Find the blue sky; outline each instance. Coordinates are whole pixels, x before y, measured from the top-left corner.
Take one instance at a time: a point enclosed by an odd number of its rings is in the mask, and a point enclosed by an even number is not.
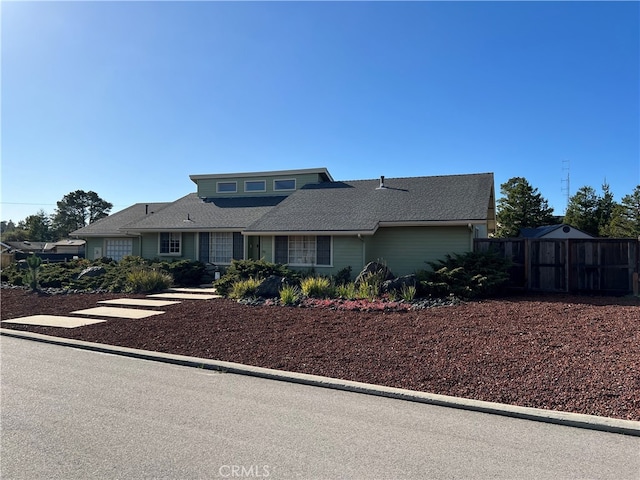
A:
[[[72,190],[92,190],[114,205],[113,212],[137,202],[171,201],[195,190],[189,174],[327,167],[336,180],[489,172],[494,172],[498,198],[500,185],[516,175],[527,178],[561,215],[566,205],[566,179],[569,172],[571,193],[588,184],[597,190],[606,178],[617,201],[640,184],[640,2],[57,2],[3,2],[1,6],[2,74],[1,219],[17,222],[41,209],[53,214],[56,202]]]

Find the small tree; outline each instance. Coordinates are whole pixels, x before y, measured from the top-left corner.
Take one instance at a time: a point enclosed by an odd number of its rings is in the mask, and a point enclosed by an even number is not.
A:
[[[41,257],[34,254],[32,254],[27,257],[26,261],[29,269],[28,274],[29,285],[34,292],[38,290],[39,286],[38,281],[39,272],[42,261]]]
[[[542,197],[537,188],[533,188],[524,177],[513,177],[501,185],[501,194],[504,196],[497,201],[497,219],[498,227],[496,236],[501,237],[514,237],[518,235],[521,228],[533,228],[556,223],[553,213],[553,208],[548,206],[548,201]]]

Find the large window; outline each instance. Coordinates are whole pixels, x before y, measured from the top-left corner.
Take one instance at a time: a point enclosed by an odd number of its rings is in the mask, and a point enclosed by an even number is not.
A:
[[[120,261],[124,256],[132,255],[133,251],[133,239],[107,239],[105,242],[105,257],[110,258],[116,261]]]
[[[275,239],[275,262],[297,266],[309,266],[314,265],[327,266],[331,265],[331,236],[277,236]]]
[[[167,232],[161,232],[160,235],[159,254],[164,255],[181,255],[181,233]]]
[[[243,259],[244,245],[244,240],[240,232],[201,232],[199,235],[199,260],[204,263],[221,264],[230,264],[233,259],[239,260]]]

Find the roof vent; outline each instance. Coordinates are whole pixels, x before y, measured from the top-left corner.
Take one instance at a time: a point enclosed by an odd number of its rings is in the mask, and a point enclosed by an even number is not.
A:
[[[382,174],[380,177],[380,183],[379,187],[376,188],[379,189],[385,189],[386,187],[384,183],[384,180],[385,178]]]

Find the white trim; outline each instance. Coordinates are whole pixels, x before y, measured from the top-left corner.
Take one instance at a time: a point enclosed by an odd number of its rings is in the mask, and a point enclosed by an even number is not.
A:
[[[273,181],[272,187],[274,192],[295,191],[297,187],[297,182],[296,178],[274,178]],[[292,180],[294,184],[293,188],[276,188],[276,182],[288,182]]]
[[[219,194],[229,194],[238,193],[238,190],[237,181],[224,181],[220,182],[216,182],[216,193]],[[220,185],[222,184],[226,184],[231,185],[232,183],[235,187],[236,188],[232,191],[220,191]]]
[[[266,192],[267,185],[267,181],[263,179],[261,180],[245,180],[244,183],[244,193],[262,193]],[[263,184],[263,188],[259,190],[248,190],[247,188],[247,184],[249,183],[261,183]]]
[[[365,230],[343,231],[247,231],[242,231],[242,235],[249,236],[300,236],[304,235],[327,236],[353,236],[362,235],[369,236],[374,235],[378,228],[374,230]]]
[[[311,174],[322,174],[326,175],[330,182],[334,180],[325,166],[320,168],[299,169],[287,170],[264,171],[260,172],[244,172],[220,174],[200,174],[190,175],[189,177],[195,184],[197,180],[209,179],[242,178],[274,176],[285,176]]]

